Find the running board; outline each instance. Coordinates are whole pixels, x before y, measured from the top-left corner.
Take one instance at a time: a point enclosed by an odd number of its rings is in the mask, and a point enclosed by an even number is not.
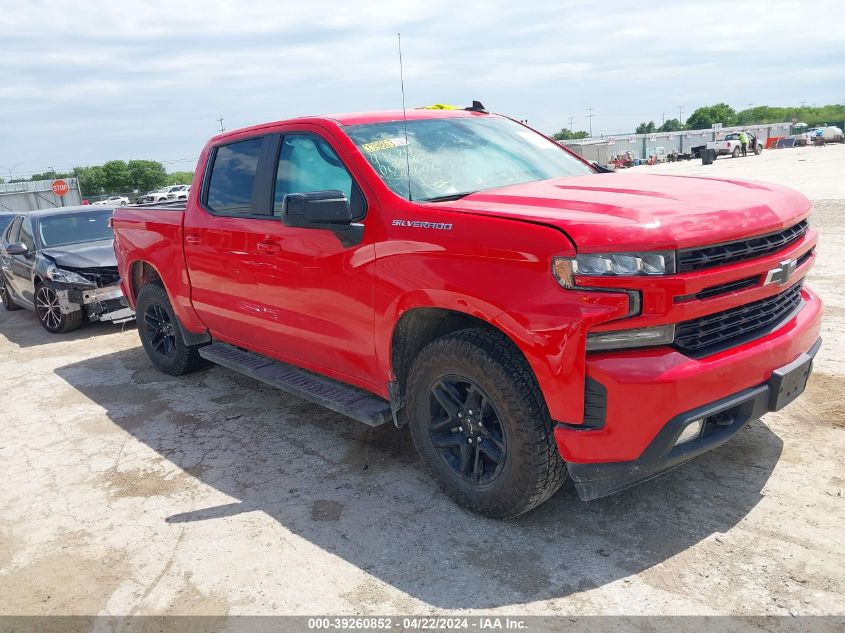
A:
[[[255,379],[308,401],[319,405],[373,427],[379,426],[393,419],[389,402],[363,390],[352,386],[276,360],[223,343],[216,342],[199,348],[198,352],[203,358]]]

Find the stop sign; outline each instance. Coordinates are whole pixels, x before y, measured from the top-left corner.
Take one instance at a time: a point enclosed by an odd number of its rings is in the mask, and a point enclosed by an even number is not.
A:
[[[52,184],[52,190],[55,195],[61,197],[67,194],[69,190],[68,184],[63,180],[55,180]]]

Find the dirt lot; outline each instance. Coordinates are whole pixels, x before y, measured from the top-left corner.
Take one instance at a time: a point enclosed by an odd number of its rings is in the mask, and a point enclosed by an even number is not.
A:
[[[215,366],[180,380],[158,374],[147,361],[133,327],[92,326],[68,336],[46,336],[30,312],[0,313],[0,390],[5,396],[0,428],[0,614],[359,614],[489,610],[517,614],[845,614],[845,511],[843,507],[845,428],[845,146],[764,152],[759,158],[721,159],[708,168],[696,162],[637,169],[775,181],[796,186],[816,202],[814,222],[821,232],[820,258],[810,283],[826,299],[825,342],[805,398],[751,425],[729,444],[652,482],[604,500],[582,504],[569,485],[538,511],[508,522],[489,521],[460,510],[440,494],[419,463],[406,433],[390,427],[370,429]]]

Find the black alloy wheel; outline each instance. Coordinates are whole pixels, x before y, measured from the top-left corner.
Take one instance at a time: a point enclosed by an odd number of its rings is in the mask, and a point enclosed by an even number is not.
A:
[[[181,325],[164,288],[160,284],[152,283],[142,287],[137,296],[135,308],[138,325],[138,333],[145,351],[152,362],[159,370],[167,374],[177,376],[190,372],[199,366],[200,360],[196,345],[190,345],[185,342]]]
[[[163,309],[161,305],[155,303],[148,306],[145,311],[143,316],[144,324],[151,345],[155,352],[167,358],[173,358],[176,353],[176,333],[174,325],[167,312]]]
[[[559,489],[566,477],[566,467],[559,453],[554,437],[555,424],[550,417],[537,382],[520,350],[502,333],[483,328],[468,328],[446,334],[434,340],[417,353],[407,378],[407,401],[399,416],[407,422],[417,451],[443,491],[462,506],[489,517],[503,518],[517,516],[541,504]]]
[[[0,300],[7,311],[13,311],[21,308],[14,302],[8,289],[4,278],[2,272],[0,272]]]
[[[429,435],[432,443],[448,467],[467,484],[481,486],[489,484],[499,476],[507,458],[507,439],[499,413],[491,400],[478,385],[468,378],[456,375],[448,375],[441,378],[431,386],[429,393],[429,406],[430,416],[428,422]]]

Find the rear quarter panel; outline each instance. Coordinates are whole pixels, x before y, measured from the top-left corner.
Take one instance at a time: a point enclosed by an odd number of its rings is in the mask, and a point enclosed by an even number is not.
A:
[[[133,309],[137,299],[133,282],[133,266],[138,263],[146,263],[156,271],[162,281],[181,324],[189,331],[201,332],[206,329],[192,308],[190,294],[190,284],[183,254],[183,211],[179,209],[157,208],[153,207],[135,208],[115,208],[113,219],[115,239],[115,249],[123,290]]]

